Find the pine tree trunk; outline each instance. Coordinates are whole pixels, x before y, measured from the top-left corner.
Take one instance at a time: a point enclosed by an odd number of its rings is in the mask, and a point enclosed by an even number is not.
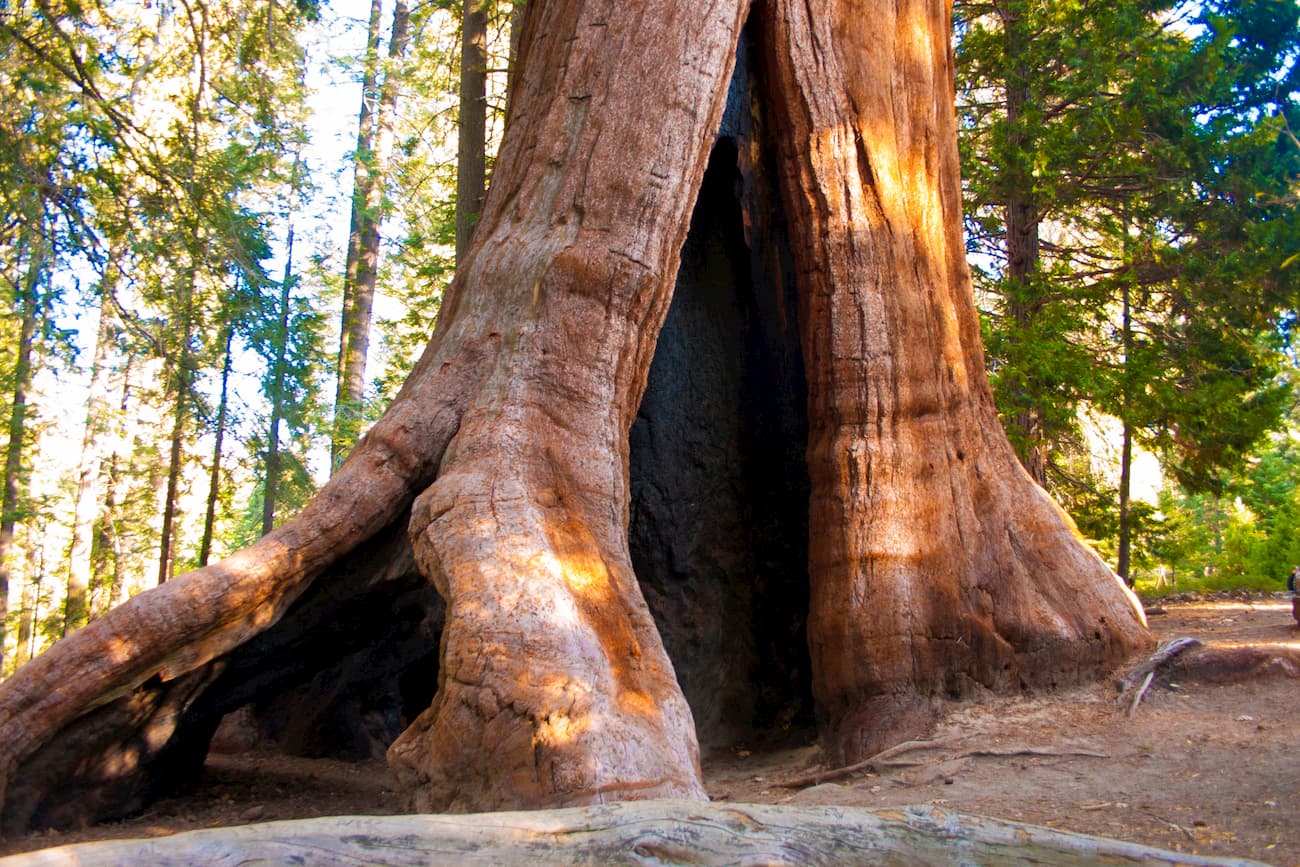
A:
[[[1010,138],[1005,151],[1009,164],[1004,166],[1005,181],[1006,281],[1009,294],[1006,313],[1013,323],[1019,340],[1028,340],[1033,322],[1042,310],[1042,300],[1037,296],[1040,264],[1040,220],[1034,194],[1033,146],[1020,126],[1022,117],[1032,98],[1028,83],[1029,73],[1023,55],[1032,35],[1028,30],[1017,3],[1003,3],[1000,7],[1007,72],[1004,84],[1006,120]],[[1041,396],[1016,384],[1019,408],[1014,415],[1014,423],[1019,434],[1020,460],[1035,483],[1045,488],[1047,484],[1048,449]]]
[[[64,616],[64,635],[85,623],[90,613],[90,588],[93,571],[92,557],[95,527],[102,501],[102,450],[109,409],[109,351],[115,338],[115,325],[111,302],[107,290],[101,300],[96,342],[93,356],[82,448],[78,471],[78,480],[74,508],[71,542],[68,557],[67,593]]]
[[[37,236],[30,248],[23,283],[17,305],[22,315],[14,362],[12,399],[7,427],[8,441],[5,449],[4,472],[0,497],[0,674],[4,671],[11,573],[8,561],[12,553],[15,529],[24,489],[24,453],[26,442],[27,402],[33,374],[33,357],[36,329],[39,318],[38,287],[46,264],[44,239]]]
[[[481,210],[486,182],[487,62],[487,0],[465,0],[461,20],[462,43],[459,90],[457,177],[455,217],[457,262],[462,261]]]
[[[974,690],[1057,686],[1097,676],[1150,642],[1137,601],[1077,538],[1068,519],[1025,474],[999,426],[986,377],[961,235],[948,5],[940,0],[839,0],[735,2],[543,0],[527,5],[510,118],[483,212],[426,351],[391,406],[316,497],[298,514],[247,550],[131,600],[32,662],[0,689],[0,827],[9,830],[124,810],[198,765],[220,714],[276,686],[275,669],[295,665],[292,640],[356,620],[356,600],[329,616],[320,588],[391,594],[410,563],[401,530],[407,528],[418,567],[446,601],[435,699],[388,751],[390,761],[417,808],[458,810],[571,805],[660,796],[702,797],[695,725],[631,564],[630,441],[710,154],[733,154],[747,173],[748,147],[716,148],[743,23],[751,16],[756,69],[752,91],[790,236],[789,257],[767,259],[798,299],[785,327],[799,339],[806,378],[807,442],[784,443],[807,463],[809,640],[819,731],[832,761],[848,761],[925,728],[946,699]],[[732,612],[701,607],[694,615],[728,619]]]
[[[285,268],[280,288],[277,328],[275,335],[277,343],[273,369],[271,393],[271,410],[268,425],[267,451],[266,455],[261,534],[266,535],[274,528],[281,464],[279,436],[280,423],[284,415],[285,396],[284,391],[285,366],[287,353],[292,281],[292,263],[294,239],[294,230],[290,224],[287,235]]]
[[[332,445],[333,466],[337,466],[360,432],[372,314],[378,274],[383,201],[393,144],[395,117],[403,62],[409,38],[409,8],[406,0],[395,0],[387,62],[378,96],[378,114],[371,118],[362,107],[362,136],[368,132],[370,137],[364,150],[359,136],[356,165],[352,220],[345,285],[334,438]]]
[[[233,362],[232,349],[234,333],[233,326],[227,325],[224,343],[223,362],[212,460],[209,482],[209,490],[205,511],[205,517],[197,562],[200,567],[206,566],[209,560],[214,536],[217,506],[219,500],[223,450],[227,424],[229,405],[229,383]]]
[[[161,527],[159,537],[159,552],[157,582],[160,586],[171,578],[174,564],[175,526],[180,497],[181,478],[184,459],[184,442],[191,398],[193,359],[190,343],[192,339],[189,303],[187,299],[181,347],[173,376],[174,399]]]
[[[513,93],[522,28],[524,4],[512,3],[508,19],[509,34],[508,45],[507,80],[507,113],[510,94]]]
[[[1132,512],[1131,503],[1132,447],[1132,433],[1127,423],[1123,423],[1120,476],[1118,504],[1119,524],[1117,550],[1116,573],[1130,588],[1134,584],[1131,574]]]
[[[1131,487],[1132,479],[1132,429],[1127,418],[1128,408],[1126,400],[1121,408],[1122,439],[1118,499],[1119,518],[1116,571],[1120,579],[1128,586],[1133,586],[1130,568],[1132,533]],[[1123,363],[1126,368],[1132,358],[1133,344],[1131,297],[1131,287],[1126,278],[1122,290],[1121,317],[1121,336]]]
[[[123,451],[130,448],[135,438],[136,419],[127,413],[131,405],[133,359],[128,355],[121,373],[121,389],[113,435],[113,447],[108,458],[102,504],[94,533],[95,538],[91,553],[93,568],[93,585],[95,589],[91,599],[91,619],[97,618],[121,602],[124,581],[119,523],[119,486],[122,482]]]
[[[331,471],[340,464],[355,437],[361,392],[353,393],[353,384],[345,373],[354,366],[351,342],[355,329],[355,294],[362,252],[366,195],[372,166],[375,132],[375,104],[378,91],[382,10],[382,0],[371,0],[368,22],[356,145],[353,155],[353,192],[340,321],[340,342],[338,358],[335,415],[331,439]]]
[[[13,666],[15,670],[31,659],[33,651],[37,618],[43,580],[43,562],[38,547],[30,543],[27,547],[27,568],[22,585],[18,631]]]

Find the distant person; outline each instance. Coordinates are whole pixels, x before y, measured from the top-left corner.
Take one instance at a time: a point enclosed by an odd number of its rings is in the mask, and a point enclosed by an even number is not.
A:
[[[1292,616],[1296,623],[1297,628],[1300,628],[1300,565],[1294,567],[1288,576],[1287,587],[1292,594]]]

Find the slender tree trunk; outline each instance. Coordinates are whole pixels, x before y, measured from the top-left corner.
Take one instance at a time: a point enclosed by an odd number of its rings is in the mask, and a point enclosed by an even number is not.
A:
[[[345,283],[334,435],[332,443],[332,466],[337,467],[346,452],[356,440],[360,430],[372,313],[378,274],[383,202],[393,144],[395,116],[401,79],[401,67],[409,40],[409,8],[407,0],[395,0],[387,60],[378,97],[378,112],[372,119],[363,112],[362,124],[372,123],[370,145],[363,153],[359,139],[354,185],[352,227]]]
[[[106,293],[100,304],[99,322],[92,364],[82,449],[79,465],[71,541],[68,558],[68,577],[63,630],[65,635],[85,623],[90,613],[89,601],[93,568],[92,558],[95,525],[102,502],[102,451],[109,406],[109,355],[116,333],[112,304]]]
[[[510,95],[513,93],[516,74],[520,41],[522,37],[522,27],[524,7],[523,3],[512,3],[508,21],[509,31],[507,73],[507,114]]]
[[[92,600],[91,619],[101,616],[120,603],[124,590],[124,581],[120,533],[117,525],[118,501],[118,486],[120,482],[120,456],[114,453],[110,458],[106,476],[102,517],[98,523],[96,538],[96,573],[99,592]]]
[[[8,442],[5,450],[3,492],[0,502],[0,672],[4,669],[11,573],[9,565],[16,523],[23,499],[25,486],[24,455],[26,442],[27,402],[33,374],[33,358],[36,331],[40,314],[38,293],[45,266],[45,239],[38,234],[29,251],[26,274],[17,299],[22,315],[13,371],[13,391],[7,428]]]
[[[183,457],[183,448],[185,425],[184,408],[178,403],[173,410],[172,429],[169,444],[166,484],[163,506],[162,526],[160,531],[159,554],[157,580],[158,585],[165,583],[172,575],[174,552],[175,523],[177,514]]]
[[[355,330],[355,297],[360,265],[367,189],[372,172],[375,135],[375,110],[377,103],[380,58],[379,49],[382,20],[382,0],[371,0],[362,81],[362,95],[359,113],[357,142],[353,156],[354,182],[342,301],[334,424],[331,434],[331,473],[339,466],[355,436],[355,420],[362,395],[354,390],[347,373],[354,365],[355,350],[351,344]]]
[[[219,500],[223,450],[228,416],[229,394],[229,380],[233,363],[232,349],[234,334],[233,326],[227,325],[224,343],[223,362],[212,463],[203,529],[197,563],[201,567],[207,565],[210,556],[215,527],[217,505]]]
[[[1005,109],[1009,140],[1004,151],[1005,203],[1007,314],[1014,324],[1020,340],[1029,340],[1034,319],[1042,312],[1042,302],[1038,290],[1040,263],[1040,219],[1034,193],[1034,146],[1021,124],[1022,117],[1032,98],[1028,82],[1031,74],[1023,57],[1032,34],[1028,31],[1019,2],[999,3],[1007,73],[1005,84]],[[1019,456],[1027,472],[1042,488],[1047,486],[1048,449],[1041,395],[1016,384],[1016,398],[1020,407],[1014,414],[1013,422],[1019,434]]]
[[[22,585],[18,631],[13,666],[15,670],[27,662],[32,657],[36,632],[35,627],[41,587],[43,580],[42,560],[37,544],[27,544],[27,565]]]
[[[179,353],[173,375],[174,400],[160,538],[157,582],[160,586],[171,578],[174,559],[175,524],[178,511],[184,459],[184,440],[188,424],[194,363],[193,348],[192,300],[193,286],[184,290],[188,293],[183,303],[184,322]]]
[[[1121,471],[1119,487],[1119,524],[1116,573],[1128,586],[1133,587],[1130,564],[1132,529],[1131,498],[1132,439],[1131,427],[1124,421],[1123,425],[1121,458]]]
[[[291,224],[287,234],[286,262],[280,289],[277,329],[276,334],[277,345],[273,368],[271,396],[271,409],[268,432],[261,530],[262,535],[268,534],[274,527],[281,466],[279,428],[284,415],[284,383],[292,284],[292,264],[294,232]]]
[[[1125,396],[1121,395],[1122,444],[1121,451],[1120,479],[1118,496],[1119,524],[1116,572],[1127,586],[1133,587],[1130,566],[1132,527],[1131,503],[1132,439],[1132,429],[1128,419],[1128,402]],[[1121,335],[1123,357],[1122,363],[1126,369],[1131,360],[1133,340],[1131,318],[1131,287],[1126,277],[1122,288]]]
[[[187,203],[193,210],[182,217],[189,225],[189,271],[182,278],[177,306],[172,309],[169,325],[174,329],[177,315],[181,317],[180,340],[170,384],[174,391],[174,404],[160,538],[157,584],[162,585],[173,576],[176,523],[184,458],[184,444],[197,364],[194,347],[196,303],[198,273],[208,248],[200,222],[207,190],[196,183],[196,167],[191,165],[186,186]],[[205,66],[200,62],[195,92],[190,98],[190,145],[192,154],[197,158],[204,141],[200,112],[207,83]],[[207,32],[208,8],[199,6],[196,14],[187,4],[186,9],[201,61]]]
[[[486,142],[488,57],[487,44],[488,22],[488,0],[465,0],[462,15],[462,44],[459,89],[457,180],[455,218],[457,263],[462,260],[480,213],[486,184]]]
[[[118,525],[122,453],[133,444],[135,423],[128,411],[131,405],[133,357],[127,356],[121,375],[122,384],[117,410],[113,444],[106,468],[102,507],[94,531],[95,539],[92,554],[94,585],[97,589],[91,600],[91,619],[101,616],[120,602],[123,591],[123,577],[121,543]]]

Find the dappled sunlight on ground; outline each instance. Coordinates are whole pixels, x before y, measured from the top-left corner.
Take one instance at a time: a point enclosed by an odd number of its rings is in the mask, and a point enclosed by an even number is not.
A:
[[[1290,594],[1276,594],[1249,600],[1227,599],[1209,599],[1177,603],[1180,622],[1195,627],[1198,638],[1207,646],[1219,648],[1272,647],[1300,650],[1300,628],[1290,618],[1292,605]],[[1152,629],[1166,638],[1179,637],[1173,631],[1166,629],[1160,614],[1152,614],[1151,622]],[[1148,607],[1153,611],[1161,610],[1155,602]]]

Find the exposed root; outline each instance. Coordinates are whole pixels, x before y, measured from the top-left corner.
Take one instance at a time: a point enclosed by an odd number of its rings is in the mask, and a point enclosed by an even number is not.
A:
[[[1122,705],[1127,704],[1129,717],[1133,715],[1153,680],[1156,672],[1163,667],[1167,667],[1174,658],[1188,650],[1202,646],[1202,641],[1187,636],[1163,641],[1157,647],[1156,651],[1135,667],[1117,683],[1120,692],[1117,702]]]
[[[1140,687],[1136,691],[1130,704],[1127,711],[1127,716],[1132,717],[1135,713],[1141,701],[1155,677],[1155,671],[1148,672]]]
[[[1026,747],[982,749],[967,751],[959,754],[956,758],[973,757],[1019,757],[1023,756],[1046,757],[1060,757],[1111,758],[1110,754],[1093,750],[1077,749],[1063,750],[1047,747]]]
[[[858,772],[919,765],[925,762],[901,762],[893,761],[896,757],[914,751],[939,749],[974,738],[974,733],[933,739],[908,741],[885,750],[861,762],[775,783],[781,788],[803,788],[847,777]],[[945,759],[950,762],[968,758],[991,757],[1016,757],[1025,756],[1110,758],[1109,754],[1087,749],[1059,749],[1050,747],[1017,746],[1004,748],[981,748],[966,750]]]
[[[1280,676],[1300,679],[1300,652],[1283,646],[1267,645],[1207,648],[1199,640],[1185,637],[1162,642],[1151,656],[1135,667],[1116,684],[1120,692],[1116,703],[1126,707],[1127,716],[1133,716],[1153,683],[1160,676],[1222,684],[1242,682],[1263,677]]]
[[[1259,678],[1279,676],[1289,678],[1300,678],[1300,650],[1274,645],[1240,647],[1209,648],[1181,658],[1169,666],[1171,676],[1175,674],[1182,679],[1193,679],[1216,684],[1238,683]]]
[[[965,734],[933,739],[907,741],[884,750],[862,761],[838,768],[830,769],[776,783],[780,788],[802,788],[844,778],[863,771],[878,770],[883,767],[891,766],[890,760],[912,751],[938,749],[970,739],[973,735]]]

